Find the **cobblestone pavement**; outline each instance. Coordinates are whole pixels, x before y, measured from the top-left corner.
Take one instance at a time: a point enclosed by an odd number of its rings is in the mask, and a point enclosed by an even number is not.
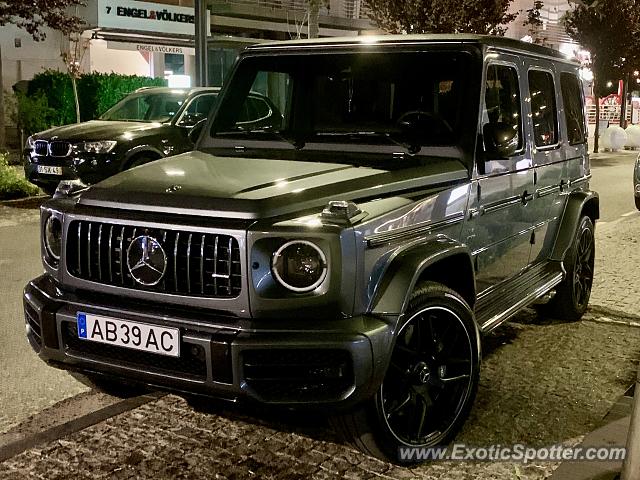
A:
[[[605,314],[608,309],[614,314],[631,317],[640,322],[640,280],[639,276],[640,268],[640,212],[635,212],[631,215],[600,226],[596,225],[596,234],[597,240],[595,274],[593,290],[590,302],[593,306],[602,307]]]
[[[544,479],[558,466],[554,463],[519,464],[484,462],[440,462],[411,469],[401,468],[365,456],[342,444],[323,417],[290,413],[286,414],[217,406],[206,413],[195,411],[181,398],[171,395],[44,446],[33,448],[0,464],[0,479],[123,479],[136,478],[243,479],[408,478],[431,479]],[[640,350],[640,316],[637,307],[640,287],[636,275],[640,261],[640,216],[630,216],[597,229],[598,251],[592,306],[584,321],[566,324],[540,319],[531,310],[523,313],[484,338],[484,357],[479,392],[471,415],[457,441],[472,445],[525,443],[534,447],[560,443],[575,444],[588,432],[596,427],[613,404],[634,381]]]

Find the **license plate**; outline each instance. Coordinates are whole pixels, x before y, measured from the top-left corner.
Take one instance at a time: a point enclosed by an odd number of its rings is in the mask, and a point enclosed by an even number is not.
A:
[[[38,165],[37,168],[37,172],[42,174],[61,175],[62,175],[63,171],[62,172],[62,167],[56,166],[48,166]]]
[[[77,312],[77,334],[80,339],[123,347],[175,357],[179,357],[179,330],[175,328],[167,328],[154,325]]]

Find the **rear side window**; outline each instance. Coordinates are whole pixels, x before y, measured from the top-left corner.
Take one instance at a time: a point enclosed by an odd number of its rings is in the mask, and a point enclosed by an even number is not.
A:
[[[557,144],[558,140],[558,127],[554,85],[552,75],[548,72],[535,70],[531,70],[528,75],[531,101],[532,118],[535,144],[538,148]]]
[[[518,141],[518,149],[522,148],[523,137],[522,132],[521,107],[519,84],[517,72],[514,67],[503,65],[490,65],[487,70],[487,74],[485,94],[485,110],[483,123],[487,123],[497,125],[501,124],[513,129],[516,132]]]
[[[561,74],[561,88],[564,107],[564,112],[569,144],[573,144],[585,143],[585,127],[581,83],[577,76],[566,72]]]

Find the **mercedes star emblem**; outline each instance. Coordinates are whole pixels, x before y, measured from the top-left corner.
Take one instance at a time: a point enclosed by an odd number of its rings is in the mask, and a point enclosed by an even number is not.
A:
[[[144,235],[136,237],[132,240],[127,250],[127,266],[130,273],[134,280],[140,284],[146,286],[150,286],[157,285],[162,279],[165,273],[167,265],[167,259],[166,254],[158,240],[150,236]]]

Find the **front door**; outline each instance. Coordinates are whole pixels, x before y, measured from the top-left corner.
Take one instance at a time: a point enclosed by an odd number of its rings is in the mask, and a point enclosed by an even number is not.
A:
[[[531,218],[526,209],[533,196],[534,189],[531,156],[525,134],[521,99],[524,98],[517,58],[506,54],[493,54],[485,69],[484,106],[482,110],[481,127],[483,132],[488,123],[491,127],[516,130],[517,151],[508,158],[493,158],[487,153],[477,166],[470,195],[470,213],[465,232],[466,240],[474,255],[477,290],[480,293],[519,273],[528,265],[531,243]]]

